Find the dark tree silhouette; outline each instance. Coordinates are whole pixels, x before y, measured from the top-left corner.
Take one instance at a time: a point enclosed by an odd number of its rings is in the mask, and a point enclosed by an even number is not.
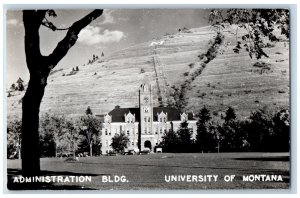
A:
[[[93,115],[92,111],[90,107],[91,106],[88,106],[85,112],[86,115]]]
[[[112,142],[110,146],[118,153],[120,153],[124,152],[124,151],[128,146],[128,145],[130,142],[129,138],[124,134],[126,133],[121,133],[119,134],[115,134],[113,138],[112,137]]]
[[[211,119],[210,111],[205,107],[203,107],[200,111],[198,117],[199,118],[196,124],[197,124],[197,133],[196,138],[197,150],[203,152],[210,152],[214,149],[216,142],[214,139],[214,134],[211,133],[210,128],[209,122]]]
[[[162,138],[162,141],[160,145],[162,146],[163,150],[163,152],[178,152],[179,148],[178,149],[179,142],[179,138],[177,134],[173,130],[173,128],[172,127],[169,131],[165,132]]]
[[[41,55],[40,45],[39,30],[42,24],[43,25],[53,30],[60,30],[46,19],[46,15],[55,17],[56,15],[53,10],[23,10],[23,19],[25,31],[25,50],[27,66],[30,74],[30,78],[27,89],[22,101],[22,174],[26,176],[31,176],[38,175],[40,171],[40,164],[39,135],[38,131],[39,123],[39,113],[41,101],[43,97],[49,73],[68,52],[69,50],[77,41],[79,32],[103,13],[103,10],[95,10],[73,24],[69,27],[65,37],[59,42],[51,54],[47,56]]]
[[[181,152],[189,152],[191,151],[191,147],[193,143],[192,137],[192,133],[188,127],[188,123],[189,122],[185,121],[180,124],[180,127],[177,132],[179,139],[179,144]]]
[[[23,81],[24,82],[20,77],[17,81],[17,88],[15,88],[19,91],[23,91],[24,89]]]

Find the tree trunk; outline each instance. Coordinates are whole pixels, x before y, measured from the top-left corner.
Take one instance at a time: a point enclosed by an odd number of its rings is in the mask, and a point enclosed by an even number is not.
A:
[[[21,151],[22,159],[22,174],[25,176],[32,176],[39,175],[40,169],[40,161],[39,134],[38,130],[39,124],[39,113],[41,101],[44,94],[47,79],[47,75],[43,75],[38,72],[30,75],[30,78],[26,92],[22,102],[22,152]]]
[[[55,158],[57,158],[57,144],[58,143],[54,142],[55,146]]]
[[[17,138],[18,145],[17,149],[18,153],[18,158],[20,161],[21,157],[21,148],[20,135],[18,135]]]
[[[92,156],[92,144],[93,146],[92,142],[89,144],[90,148],[90,156]]]

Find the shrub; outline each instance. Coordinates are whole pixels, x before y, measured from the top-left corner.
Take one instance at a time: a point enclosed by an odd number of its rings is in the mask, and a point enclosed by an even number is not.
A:
[[[188,66],[191,68],[193,68],[195,65],[195,63],[190,63]]]

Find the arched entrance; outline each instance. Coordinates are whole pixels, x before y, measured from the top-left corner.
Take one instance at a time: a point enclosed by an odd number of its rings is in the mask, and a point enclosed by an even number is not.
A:
[[[144,143],[144,147],[146,148],[150,148],[148,149],[152,150],[152,146],[150,141],[148,140],[147,139]]]

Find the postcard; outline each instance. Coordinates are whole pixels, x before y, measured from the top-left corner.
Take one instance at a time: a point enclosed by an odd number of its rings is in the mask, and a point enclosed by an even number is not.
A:
[[[11,192],[22,190],[111,190],[146,190],[159,192],[165,190],[206,190],[291,189],[291,145],[290,114],[291,110],[290,8],[189,8],[116,8],[104,9],[100,6],[95,9],[10,9],[6,10],[6,67],[6,138],[7,189]]]

